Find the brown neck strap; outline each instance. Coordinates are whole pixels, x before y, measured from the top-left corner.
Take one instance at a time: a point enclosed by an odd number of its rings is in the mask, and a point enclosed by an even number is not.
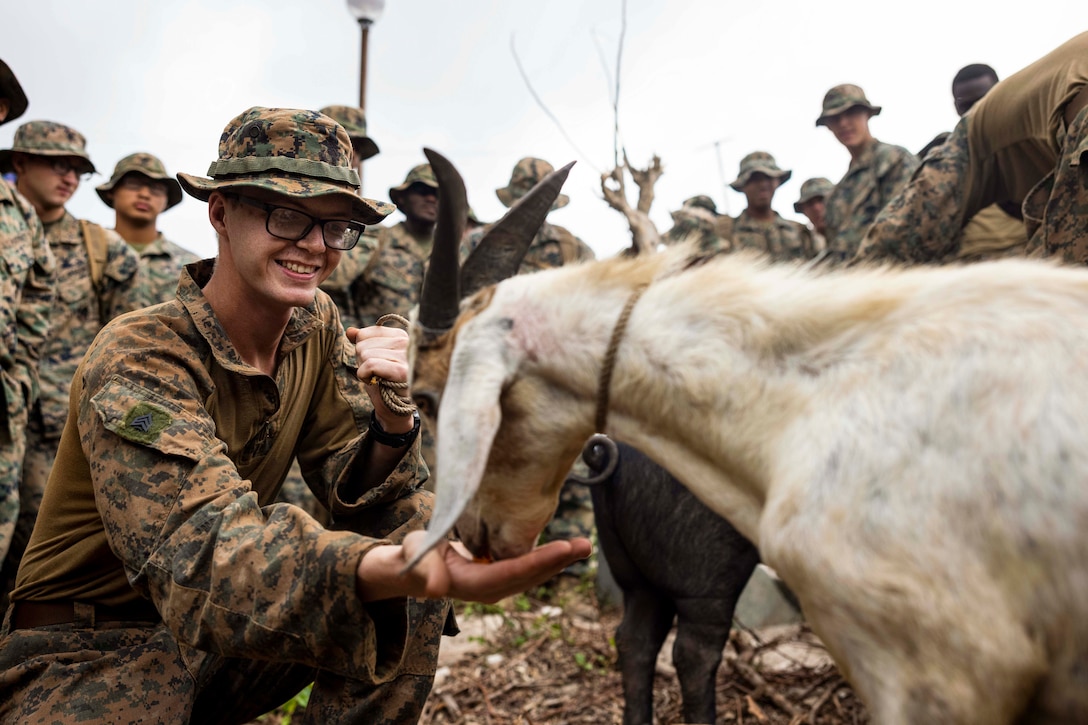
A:
[[[647,287],[647,285],[641,285],[634,290],[629,297],[615,325],[602,365],[599,382],[596,415],[596,432],[604,434],[608,415],[611,379],[618,349],[626,330],[629,319],[633,308]]]

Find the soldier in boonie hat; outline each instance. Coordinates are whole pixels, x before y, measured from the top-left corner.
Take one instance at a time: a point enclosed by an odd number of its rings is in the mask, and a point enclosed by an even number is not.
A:
[[[821,114],[816,121],[816,126],[826,126],[831,118],[857,107],[863,108],[868,111],[869,117],[879,115],[883,108],[870,103],[861,87],[851,84],[841,84],[830,89],[824,96]]]
[[[367,127],[364,109],[347,106],[337,105],[332,105],[321,108],[320,112],[330,117],[342,126],[347,132],[352,144],[355,163],[359,163],[378,154],[379,148],[374,140],[367,135]]]
[[[181,173],[176,176],[187,194],[206,202],[213,192],[251,187],[300,198],[341,197],[350,200],[353,220],[365,224],[377,224],[394,209],[386,203],[357,196],[361,180],[352,165],[351,143],[346,131],[330,117],[311,110],[253,107],[234,118],[225,128],[219,144],[219,158],[209,166],[207,178]]]
[[[391,200],[399,207],[403,205],[403,193],[410,190],[414,184],[419,191],[434,190],[436,193],[439,185],[430,164],[420,164],[410,170],[401,184],[390,188],[388,193]]]
[[[791,178],[792,171],[779,168],[774,157],[769,152],[757,151],[747,155],[741,160],[738,178],[729,185],[736,191],[743,192],[745,186],[754,174],[762,174],[769,177],[777,182],[776,186],[780,186]]]
[[[826,199],[834,189],[835,185],[828,179],[821,177],[807,179],[801,186],[799,198],[793,205],[795,212],[799,213],[803,213],[803,208],[806,203],[816,198],[822,198]]]
[[[65,125],[49,121],[37,120],[24,123],[16,131],[12,148],[0,150],[0,172],[13,171],[12,156],[19,153],[42,157],[66,157],[78,175],[96,172],[95,167],[87,154],[85,137],[77,131]]]
[[[554,167],[545,160],[532,157],[525,157],[518,161],[514,168],[508,186],[496,189],[496,194],[505,207],[509,207],[529,191],[548,174],[554,171]],[[569,196],[560,193],[553,205],[552,210],[566,206],[569,202]]]
[[[0,110],[6,106],[6,111],[0,113],[0,124],[17,119],[26,111],[28,104],[27,97],[13,72],[4,61],[0,59]]]
[[[109,181],[96,187],[96,191],[104,203],[114,209],[113,191],[117,184],[129,175],[143,178],[160,182],[165,186],[167,202],[164,210],[169,209],[181,202],[182,198],[181,186],[175,178],[167,173],[161,160],[149,153],[143,152],[137,152],[123,158],[117,163]]]

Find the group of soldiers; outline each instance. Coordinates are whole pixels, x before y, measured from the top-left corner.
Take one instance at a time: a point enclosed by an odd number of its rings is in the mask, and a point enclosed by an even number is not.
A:
[[[439,633],[448,622],[441,595],[488,600],[576,565],[588,551],[580,542],[477,570],[450,549],[429,560],[446,586],[401,576],[408,531],[426,521],[425,470],[414,463],[433,456],[431,433],[378,401],[372,377],[406,381],[406,334],[375,326],[379,317],[415,307],[436,231],[438,181],[429,165],[416,166],[388,194],[394,205],[359,197],[358,165],[379,152],[359,109],[330,105],[319,112],[253,108],[228,123],[207,177],[168,174],[158,158],[143,152],[124,157],[97,193],[116,212],[113,231],[73,216],[65,205],[94,167],[81,134],[62,124],[36,120],[19,125],[11,148],[0,150],[0,170],[15,177],[0,184],[4,345],[0,354],[6,424],[0,430],[0,599],[13,595],[3,633],[71,624],[63,641],[27,635],[0,647],[0,691],[9,686],[26,709],[50,692],[26,666],[28,653],[72,646],[85,622],[142,621],[146,643],[171,673],[198,652],[210,682],[253,654],[264,637],[289,650],[288,659],[342,678],[321,683],[335,703],[360,702],[355,679],[383,680],[377,668],[395,661],[412,683],[377,708],[417,714],[430,683]],[[791,176],[765,150],[747,154],[731,187],[746,196],[747,206],[736,218],[719,215],[708,196],[692,197],[676,213],[665,243],[696,238],[704,253],[755,249],[778,261],[938,263],[1030,254],[1088,262],[1088,185],[1081,160],[1088,151],[1088,34],[1081,34],[1002,82],[988,66],[968,66],[952,82],[960,123],[918,154],[873,138],[868,122],[881,111],[857,85],[829,89],[817,118],[850,153],[850,167],[842,180],[808,179],[794,207],[811,225],[785,220],[772,207],[775,190]],[[168,241],[157,229],[158,216],[183,200],[183,192],[207,203],[220,252],[213,266]],[[593,259],[592,249],[565,228],[544,222],[518,271],[527,272]],[[118,712],[138,712],[147,698],[164,698],[193,713],[217,700],[202,680],[186,691],[168,678],[166,688],[112,690]],[[566,486],[552,537],[581,537],[593,528],[588,492]],[[541,158],[525,157],[495,194],[509,208],[554,168]],[[20,118],[29,103],[12,70],[0,60],[0,124]],[[333,509],[350,518],[373,506],[392,507],[388,518],[360,519],[361,540],[319,526]],[[111,671],[154,680],[135,650],[103,632],[94,650],[126,653]],[[327,595],[326,608],[389,627],[342,631],[311,613],[312,598]],[[278,587],[283,562],[307,562],[296,578],[321,592]],[[488,229],[470,213],[461,252],[468,255]],[[245,610],[248,587],[271,596],[272,612]],[[261,581],[200,578],[216,569],[267,576]],[[277,495],[305,508],[289,507],[257,513]],[[397,225],[374,227],[396,207],[405,218]],[[281,257],[263,258],[260,244],[282,244]],[[291,557],[275,559],[283,536],[291,539]],[[84,586],[89,574],[102,575],[103,591]],[[31,562],[14,581],[29,538]],[[382,647],[387,632],[399,638],[401,650]],[[34,528],[40,505],[55,515]],[[290,670],[294,685],[315,670]],[[150,480],[178,494],[164,499]]]

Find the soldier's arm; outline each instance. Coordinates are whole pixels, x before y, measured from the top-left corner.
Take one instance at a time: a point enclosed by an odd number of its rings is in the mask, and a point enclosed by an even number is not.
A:
[[[55,294],[55,279],[56,263],[44,235],[43,228],[38,218],[28,207],[27,223],[31,237],[31,247],[33,261],[28,270],[15,311],[17,330],[15,365],[12,373],[22,386],[29,406],[37,399],[39,392],[38,368],[41,348],[50,329],[50,316]]]

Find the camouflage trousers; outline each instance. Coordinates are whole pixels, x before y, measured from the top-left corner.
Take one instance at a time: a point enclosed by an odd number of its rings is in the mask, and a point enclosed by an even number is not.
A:
[[[13,543],[20,509],[20,487],[25,445],[26,416],[24,412],[20,419],[7,421],[0,425],[0,606],[6,607],[7,597],[10,587],[6,586],[7,568],[3,563]],[[14,571],[10,577],[14,580]]]
[[[287,661],[272,650],[260,660],[227,657],[184,644],[161,622],[94,622],[91,605],[76,605],[76,622],[36,628],[11,629],[11,607],[0,630],[0,723],[246,723],[284,703],[309,683],[314,682],[306,712],[294,714],[293,723],[370,723],[389,725],[417,722],[427,699],[436,669],[441,635],[457,633],[448,599],[375,602],[368,607],[376,622],[395,622],[407,631],[403,657],[381,682],[366,681],[304,663]],[[426,522],[418,514],[428,506],[429,494],[400,499],[390,510],[366,511],[348,521],[333,522],[340,529],[363,531],[397,542]],[[336,598],[356,594],[329,588],[315,607],[316,611],[334,611]]]
[[[1024,216],[1029,236],[1028,253],[1060,258],[1065,263],[1088,264],[1088,164],[1082,165],[1088,152],[1088,107],[1081,110],[1067,129],[1062,154],[1054,171],[1040,182],[1029,194],[1024,204]]]
[[[295,713],[293,723],[417,723],[433,682],[433,667],[405,668],[398,676],[380,684],[367,683],[311,667],[272,659],[265,661],[233,659],[181,645],[164,625],[132,622],[102,623],[95,625],[89,619],[65,625],[11,631],[0,642],[0,722],[25,725],[57,723],[248,723],[285,702],[312,681],[313,687],[305,713]],[[438,642],[420,642],[436,653]]]
[[[0,567],[0,603],[6,608],[8,595],[13,588],[18,567],[30,538],[48,479],[59,445],[59,439],[49,438],[44,434],[40,416],[31,412],[26,428],[27,432],[19,482],[17,516],[9,547]]]
[[[893,261],[909,263],[932,263],[954,257],[959,250],[966,221],[982,208],[996,201],[976,192],[968,199],[968,186],[982,183],[971,178],[978,171],[970,160],[966,119],[962,119],[948,139],[929,153],[908,184],[880,213],[864,239],[854,261]],[[1088,150],[1088,112],[1087,108],[1080,111],[1066,131],[1061,154],[1055,169],[1032,189],[1022,204],[1029,241],[1026,250],[1027,255],[1056,256],[1068,263],[1088,264],[1088,167],[1080,163]]]

